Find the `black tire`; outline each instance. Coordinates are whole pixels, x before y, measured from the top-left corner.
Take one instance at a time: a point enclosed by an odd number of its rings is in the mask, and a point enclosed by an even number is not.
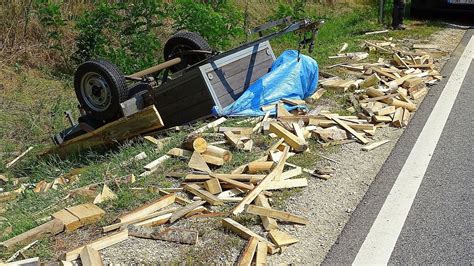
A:
[[[91,60],[80,65],[77,69],[74,76],[74,84],[76,96],[79,102],[84,109],[98,120],[105,122],[109,122],[115,120],[121,116],[120,102],[127,101],[128,91],[125,79],[123,75],[115,65],[105,60]]]
[[[144,83],[139,83],[131,87],[128,91],[128,95],[127,99],[130,99],[137,95],[142,94],[150,90],[151,88],[152,87],[148,84]]]
[[[178,32],[171,37],[166,43],[164,47],[164,59],[169,60],[175,58],[174,54],[180,51],[191,50],[200,50],[211,51],[211,48],[206,40],[202,36],[197,33],[193,32]],[[176,72],[186,68],[187,67],[195,64],[207,58],[209,56],[205,54],[197,54],[195,55],[188,55],[181,57],[182,61],[180,64],[170,67],[171,72]]]

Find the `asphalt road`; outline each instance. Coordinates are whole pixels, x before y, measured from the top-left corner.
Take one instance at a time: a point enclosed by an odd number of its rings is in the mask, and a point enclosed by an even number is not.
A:
[[[474,60],[474,30],[469,30],[441,72],[446,78],[439,84],[431,89],[365,196],[353,214],[336,243],[326,257],[324,264],[452,264],[468,265],[474,263],[473,247],[474,209],[473,191],[474,165]]]

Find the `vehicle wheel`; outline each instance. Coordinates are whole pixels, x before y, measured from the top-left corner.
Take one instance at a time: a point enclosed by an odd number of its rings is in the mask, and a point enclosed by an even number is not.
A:
[[[91,60],[80,65],[76,71],[74,77],[74,85],[77,98],[83,108],[88,112],[94,115],[97,120],[108,122],[115,120],[120,116],[120,103],[126,100],[128,95],[128,91],[125,79],[117,67],[111,63],[105,60]]]
[[[212,51],[208,43],[202,36],[197,33],[191,32],[178,32],[169,39],[166,43],[164,47],[164,56],[165,60],[169,60],[175,58],[177,53],[188,50],[199,50]],[[205,54],[196,54],[194,55],[186,55],[181,58],[182,62],[174,66],[170,67],[171,72],[176,72],[186,68],[187,67],[195,64],[207,58],[209,56]]]
[[[139,83],[135,85],[128,90],[128,95],[127,99],[130,99],[137,95],[144,93],[150,90],[151,88],[149,84],[143,83]]]

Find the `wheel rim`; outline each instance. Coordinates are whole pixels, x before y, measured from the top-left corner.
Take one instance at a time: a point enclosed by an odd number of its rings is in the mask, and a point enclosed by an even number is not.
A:
[[[82,77],[81,82],[81,93],[86,105],[95,111],[102,112],[108,109],[111,104],[111,94],[110,89],[108,84],[103,77],[98,74],[94,72],[88,72]]]

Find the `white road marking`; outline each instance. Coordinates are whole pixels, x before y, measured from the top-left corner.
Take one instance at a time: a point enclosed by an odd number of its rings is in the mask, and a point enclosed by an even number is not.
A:
[[[385,265],[388,263],[418,190],[421,184],[427,168],[457,96],[471,63],[474,58],[474,35],[470,40],[451,75],[417,140],[392,188],[372,226],[353,263],[355,265]]]

